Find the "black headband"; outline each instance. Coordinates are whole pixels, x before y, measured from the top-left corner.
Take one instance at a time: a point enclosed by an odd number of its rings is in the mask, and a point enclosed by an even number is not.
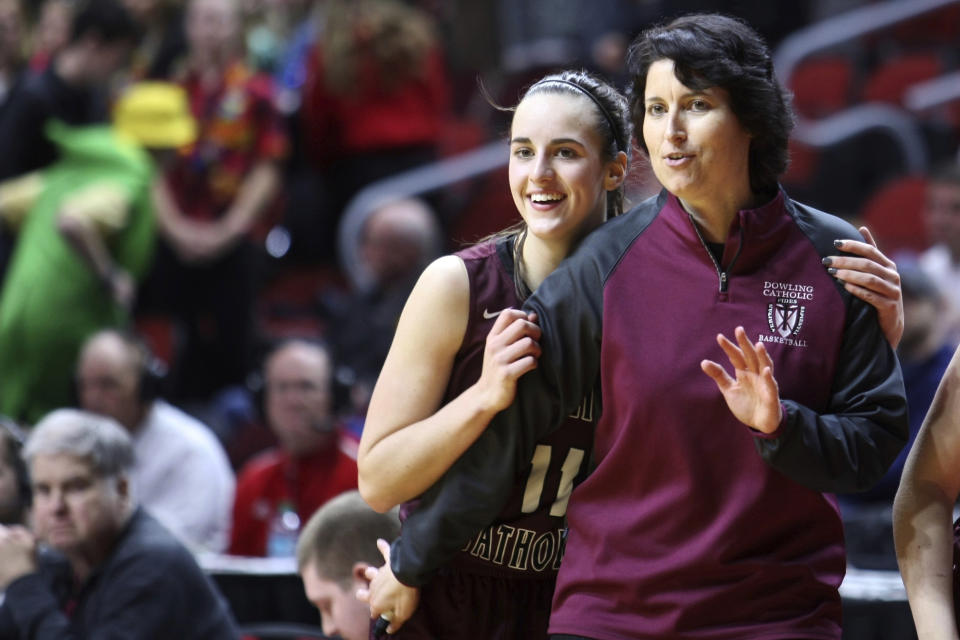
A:
[[[625,151],[620,146],[617,134],[617,129],[614,125],[614,121],[610,113],[600,100],[590,91],[578,84],[565,79],[555,78],[540,80],[529,88],[531,90],[538,86],[551,83],[557,83],[569,86],[573,88],[593,101],[600,111],[606,120],[612,131],[614,136],[614,143],[617,151]]]

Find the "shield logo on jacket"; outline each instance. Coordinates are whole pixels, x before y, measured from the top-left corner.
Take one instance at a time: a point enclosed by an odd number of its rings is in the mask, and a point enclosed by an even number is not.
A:
[[[802,313],[802,307],[794,303],[779,301],[771,305],[773,313],[772,313],[770,325],[771,330],[785,338],[796,333],[799,329],[799,323]]]

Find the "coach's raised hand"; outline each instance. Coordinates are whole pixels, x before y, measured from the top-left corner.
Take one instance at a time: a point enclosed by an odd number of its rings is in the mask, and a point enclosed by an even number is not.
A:
[[[722,334],[718,334],[717,342],[726,354],[735,370],[735,378],[731,377],[720,364],[706,359],[701,362],[701,369],[715,381],[731,411],[737,419],[754,429],[769,434],[777,429],[781,421],[781,410],[778,386],[773,376],[773,363],[763,343],[751,344],[742,325],[735,329],[736,345]]]

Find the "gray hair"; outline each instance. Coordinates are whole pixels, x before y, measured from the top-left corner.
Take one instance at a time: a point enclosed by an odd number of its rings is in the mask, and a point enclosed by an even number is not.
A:
[[[133,466],[134,456],[131,439],[125,429],[112,419],[92,413],[73,409],[58,409],[46,415],[35,426],[24,447],[23,456],[30,464],[37,455],[54,455],[63,454],[85,459],[97,475],[106,478],[120,476]]]

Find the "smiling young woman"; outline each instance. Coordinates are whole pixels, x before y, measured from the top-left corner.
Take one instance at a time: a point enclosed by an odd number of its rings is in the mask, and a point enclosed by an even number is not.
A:
[[[437,260],[425,270],[408,300],[370,403],[358,457],[360,493],[375,509],[386,510],[403,501],[402,517],[416,509],[413,500],[430,488],[474,441],[494,415],[512,402],[518,379],[536,367],[540,353],[536,317],[518,310],[525,296],[538,286],[588,233],[622,210],[622,185],[627,170],[631,133],[626,99],[611,86],[585,72],[569,71],[545,77],[529,88],[515,110],[510,133],[509,181],[522,225],[468,249]],[[389,613],[397,639],[449,637],[545,639],[554,583],[562,552],[563,515],[574,483],[585,474],[592,440],[593,407],[589,404],[554,434],[541,440],[527,461],[527,469],[513,484],[512,498],[495,519],[425,587],[420,608],[416,609],[419,590],[397,582],[388,566],[371,572],[372,584],[368,595],[373,615]]]

